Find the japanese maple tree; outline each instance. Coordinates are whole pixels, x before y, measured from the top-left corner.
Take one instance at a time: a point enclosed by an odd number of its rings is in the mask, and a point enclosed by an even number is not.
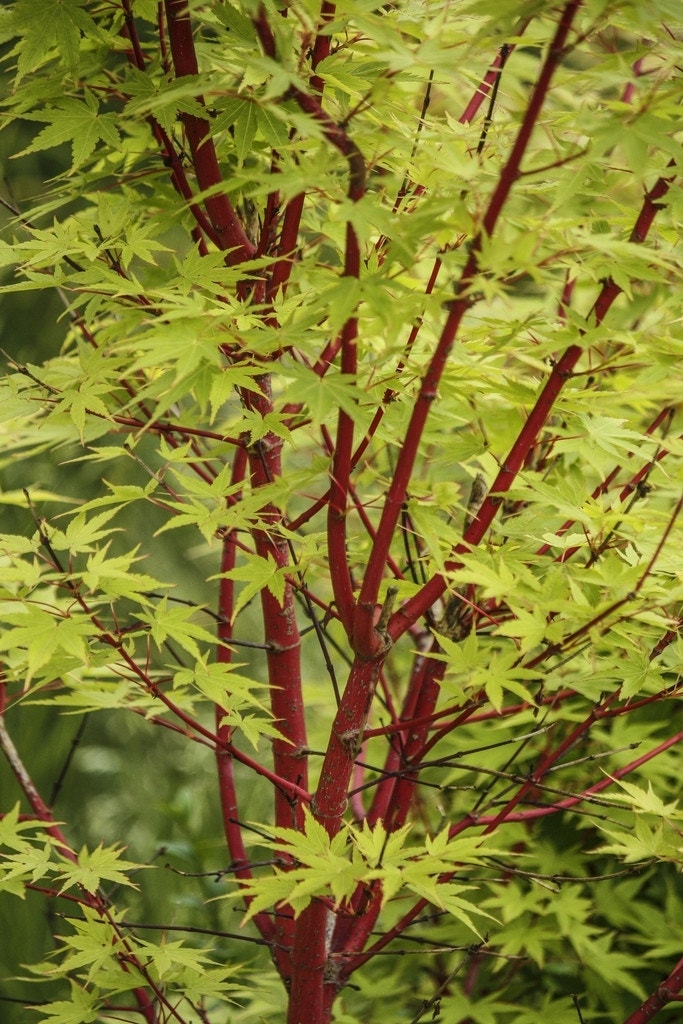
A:
[[[0,745],[7,763],[0,828],[0,891],[16,922],[50,908],[52,937],[30,970],[48,994],[22,980],[11,996],[56,1024],[116,1020],[187,1024],[410,1021],[644,1023],[682,998],[683,982],[680,671],[682,454],[680,427],[683,21],[678,1],[400,0],[396,3],[232,0],[17,0],[0,11],[8,87],[2,114],[14,145],[3,196],[3,301],[42,300],[47,289],[60,296],[63,346],[49,350],[28,330],[6,332],[2,400],[2,502],[7,511],[0,539]],[[23,194],[21,169],[51,150],[59,168],[35,196]],[[30,732],[38,712],[69,745]],[[107,791],[86,791],[89,777],[110,771]],[[188,789],[184,810],[170,796],[176,778]],[[166,841],[178,822],[184,846]]]

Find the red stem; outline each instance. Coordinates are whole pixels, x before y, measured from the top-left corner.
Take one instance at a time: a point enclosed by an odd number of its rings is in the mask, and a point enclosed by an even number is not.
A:
[[[226,262],[232,266],[254,257],[256,246],[250,242],[225,192],[206,196],[203,201],[220,248],[226,252]],[[222,184],[222,177],[208,119],[182,112],[180,116],[185,129],[200,190],[211,190]],[[187,0],[165,0],[165,4],[169,41],[176,77],[198,75],[198,66]],[[203,103],[203,98],[199,94],[196,101]]]
[[[323,0],[320,11],[317,34],[312,52],[312,65],[315,70],[320,62],[330,55],[331,35],[323,31],[325,27],[334,17],[336,6],[329,0]],[[310,86],[317,92],[322,94],[324,87],[324,81],[315,73],[310,80]]]
[[[146,119],[159,148],[168,164],[172,183],[175,189],[188,204],[198,226],[206,237],[211,239],[219,248],[219,240],[207,218],[193,198],[192,190],[187,180],[185,169],[172,141],[154,117],[150,115]],[[129,54],[129,61],[142,72],[146,65],[131,7],[130,0],[122,0],[125,23],[125,35],[131,43],[132,50]],[[158,27],[164,67],[167,62],[163,32],[162,6],[160,3],[158,14]],[[202,238],[199,244],[200,250],[205,251],[205,243]]]
[[[301,673],[301,646],[292,584],[287,580],[281,602],[266,587],[261,590],[261,601],[267,651],[268,676],[271,688],[271,707],[277,727],[281,729],[285,738],[273,740],[272,746],[275,770],[278,776],[292,784],[299,790],[307,791],[307,741]],[[281,511],[268,503],[259,513],[264,527],[253,531],[255,550],[260,557],[272,561],[277,569],[285,569],[292,565],[287,540],[278,532],[283,520]],[[280,478],[282,474],[281,455],[282,439],[269,432],[248,451],[252,488],[256,489]],[[292,798],[293,789],[288,793],[275,789],[275,821],[281,827],[303,828],[303,810],[301,801]],[[249,407],[264,417],[273,411],[269,377],[260,378],[261,394],[249,393]]]
[[[681,958],[668,976],[637,1010],[628,1017],[624,1024],[645,1024],[658,1014],[661,1009],[673,1001],[679,1001],[679,994],[683,988],[683,960]]]
[[[416,782],[420,772],[419,755],[428,726],[427,721],[421,730],[414,730],[414,719],[422,716],[423,712],[433,712],[440,690],[440,678],[445,670],[445,664],[423,657],[414,675],[404,708],[405,732],[402,737],[395,739],[384,766],[387,775],[379,786],[367,819],[370,824],[382,819],[386,832],[396,831],[407,821],[414,799]],[[365,895],[365,910],[348,921],[340,919],[335,930],[335,947],[348,953],[357,952],[363,949],[375,925],[381,910],[381,884],[373,883],[369,896]],[[415,771],[405,771],[412,763]],[[401,774],[392,774],[402,769]],[[357,893],[356,898],[363,894]]]
[[[349,413],[339,408],[337,436],[332,466],[332,479],[329,495],[327,527],[331,580],[340,617],[348,634],[352,632],[354,608],[353,589],[346,552],[346,516],[353,444],[353,421]],[[366,172],[363,155],[354,141],[343,128],[336,124],[322,108],[317,98],[293,86],[290,93],[302,110],[322,125],[325,138],[347,159],[349,170],[348,198],[355,203],[364,196]],[[355,377],[357,370],[357,318],[353,315],[345,323],[337,340],[330,346],[329,359],[332,360],[340,347],[342,352],[342,372]],[[360,248],[353,224],[348,220],[346,230],[344,276],[357,279],[360,274]]]
[[[357,658],[353,664],[342,700],[335,717],[321,771],[318,788],[311,801],[311,809],[332,838],[339,831],[346,808],[349,783],[377,679],[379,663]],[[324,1021],[337,989],[333,982],[325,977],[326,943],[329,910],[321,901],[314,901],[300,915],[295,930],[288,1024],[301,1024],[303,1007],[306,1011],[305,1021],[318,1023]]]
[[[294,265],[299,229],[306,194],[302,192],[296,195],[287,203],[283,217],[279,243],[277,249],[278,258],[272,270],[267,287],[266,297],[268,302],[272,302],[280,291],[285,292]]]
[[[498,76],[498,71],[504,58],[503,53],[499,51],[493,63],[487,72],[459,119],[459,123],[468,124],[474,119],[482,104],[488,96]],[[521,36],[532,19],[526,17],[516,29],[515,35]],[[508,59],[516,44],[508,44],[505,60]]]
[[[562,356],[512,450],[492,488],[496,494],[506,491],[524,462],[563,385],[565,379],[571,372],[581,354],[581,346],[571,346]],[[647,196],[632,235],[632,241],[641,241],[646,235],[657,208],[658,200],[666,193],[671,179],[661,179]],[[588,719],[580,726],[554,751],[547,756],[534,774],[534,778],[537,782],[552,764],[584,734],[599,715],[599,710],[595,708]],[[371,575],[372,565],[368,567],[359,603],[359,614],[367,616],[371,629],[374,630],[375,603],[369,599],[378,592],[371,587],[378,586],[379,575],[376,570],[380,559],[377,555],[374,578],[369,589],[365,589],[365,584]],[[597,322],[601,322],[620,291],[612,280],[607,280],[596,301],[593,311]],[[496,219],[506,195],[504,174],[484,220],[484,225],[489,235],[495,225]],[[512,820],[512,811],[533,783],[529,782],[522,786],[512,801],[488,823],[487,831],[493,830],[503,821]],[[477,544],[488,525],[481,524],[481,511],[466,535],[466,541]],[[466,307],[457,303],[457,299],[448,320],[455,319],[457,327]],[[388,536],[390,540],[398,520],[398,511],[395,511],[395,517],[389,520]],[[365,930],[366,921],[358,922],[353,931],[359,933],[353,937],[358,939]],[[347,953],[351,946],[358,948],[351,940],[351,935],[346,933],[344,947]],[[494,499],[489,499],[489,522],[495,513]],[[371,636],[370,645],[365,653],[371,654],[374,644],[382,639]],[[414,780],[408,778],[403,781],[407,791],[413,790]],[[462,280],[466,283],[471,276],[466,266]],[[391,751],[387,764],[397,756]],[[519,151],[518,166],[523,152],[523,146]],[[407,471],[407,480],[412,470],[412,462]],[[365,916],[370,920],[373,915],[368,911]],[[565,11],[565,20],[567,24],[568,7]],[[540,414],[534,424],[534,414]],[[359,650],[358,637],[356,633],[356,645]],[[609,700],[617,698],[615,693]],[[481,235],[477,240],[481,245]],[[478,824],[484,823],[478,818]],[[433,368],[434,360],[429,369]]]

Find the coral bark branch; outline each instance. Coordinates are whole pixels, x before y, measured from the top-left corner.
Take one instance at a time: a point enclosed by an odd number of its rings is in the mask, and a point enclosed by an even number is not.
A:
[[[222,184],[222,177],[208,119],[187,113],[180,114],[188,138],[193,164],[200,190],[210,192],[204,199],[204,205],[220,248],[226,251],[226,261],[232,265],[240,263],[254,256],[257,248],[249,239],[226,193],[214,191]],[[165,0],[165,4],[171,53],[175,72],[178,78],[198,75],[198,65],[189,8],[186,0]],[[203,98],[198,94],[197,101],[203,104]]]

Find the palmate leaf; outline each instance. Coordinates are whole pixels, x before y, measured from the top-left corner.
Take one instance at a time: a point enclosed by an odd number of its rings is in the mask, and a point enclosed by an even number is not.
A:
[[[341,831],[332,840],[324,828],[315,820],[309,809],[304,807],[305,831],[301,832],[287,828],[272,829],[277,838],[266,844],[285,853],[294,860],[295,866],[284,873],[277,868],[271,876],[251,880],[236,893],[230,894],[229,899],[248,895],[249,905],[245,918],[246,922],[260,911],[285,903],[290,904],[297,916],[308,906],[314,897],[330,894],[337,904],[351,896],[359,878],[359,866],[353,864],[347,853],[347,835]]]
[[[652,783],[648,782],[647,790],[625,780],[611,780],[622,789],[624,793],[613,793],[610,798],[628,805],[637,813],[647,813],[674,820],[683,820],[683,811],[679,807],[678,800],[665,804],[653,789]]]
[[[372,828],[365,821],[360,829],[353,829],[351,833],[355,849],[360,858],[372,869],[382,864],[390,863],[398,866],[411,856],[412,851],[404,846],[412,827],[410,823],[391,833],[387,834],[382,822],[378,821]]]
[[[50,535],[50,543],[52,548],[57,551],[67,551],[73,555],[85,552],[91,553],[96,549],[95,542],[106,538],[110,538],[113,531],[112,527],[106,525],[117,513],[120,509],[115,506],[88,518],[85,508],[81,508],[72,518],[63,534],[59,532],[55,532]]]
[[[61,960],[56,966],[52,961],[35,968],[36,973],[49,977],[78,972],[96,992],[101,981],[109,974],[118,975],[118,989],[130,985],[121,986],[122,972],[118,955],[121,951],[122,944],[115,927],[113,920],[103,921],[90,907],[82,906],[83,918],[73,917],[69,920],[70,933],[59,935]]]
[[[78,64],[81,35],[101,35],[97,25],[86,11],[86,0],[64,0],[47,3],[43,0],[18,0],[14,9],[14,19],[23,36],[19,51],[16,82],[20,81],[28,73],[33,72],[48,58],[56,46],[62,61],[70,71]]]
[[[47,126],[41,130],[30,145],[24,149],[21,155],[55,147],[70,141],[72,150],[72,166],[74,170],[80,166],[91,156],[100,141],[111,147],[118,148],[120,138],[116,122],[118,116],[114,113],[100,113],[97,100],[92,92],[84,89],[85,102],[75,99],[62,99],[52,108],[40,114],[24,114],[25,119],[48,122]]]
[[[674,862],[679,864],[683,862],[683,831],[680,826],[672,823],[683,821],[683,810],[679,809],[678,801],[665,804],[653,789],[650,781],[647,790],[627,781],[613,779],[624,792],[611,794],[611,799],[627,805],[636,815],[633,825],[626,828],[598,826],[612,841],[597,848],[596,853],[611,853],[623,859],[625,863],[635,863],[645,860],[658,860]]]
[[[245,582],[245,586],[241,589],[235,602],[232,619],[233,623],[239,613],[253,597],[267,589],[277,601],[282,602],[286,583],[286,571],[278,567],[270,554],[266,559],[256,554],[246,556],[247,561],[245,565],[240,566],[221,575],[232,580]]]
[[[241,666],[236,664],[212,661],[208,655],[200,655],[192,668],[183,668],[175,673],[173,697],[180,701],[187,691],[199,693],[217,708],[225,712],[221,719],[221,725],[227,725],[242,732],[256,750],[261,737],[285,739],[272,722],[272,716],[266,703],[260,700],[252,691],[267,691],[267,685],[256,681],[240,674],[235,670]]]
[[[201,91],[201,85],[196,76],[187,75],[178,80],[161,80],[148,72],[129,66],[126,70],[126,92],[130,98],[126,106],[127,114],[135,116],[151,114],[160,125],[170,134],[177,119],[179,110],[201,117],[206,116],[206,111],[196,98],[197,93]]]
[[[631,993],[641,1000],[645,998],[646,992],[642,984],[638,981],[635,969],[640,961],[638,955],[626,953],[614,948],[615,943],[613,935],[602,935],[593,940],[587,940],[582,945],[581,952],[586,968],[598,974],[602,981],[611,987],[620,988]]]
[[[290,742],[284,734],[269,721],[253,714],[243,714],[238,711],[232,710],[221,719],[220,724],[229,726],[232,730],[239,730],[250,743],[254,750],[258,750],[260,740],[264,737],[271,739],[277,738],[286,742]]]
[[[101,1000],[96,994],[71,981],[71,994],[69,1000],[60,1000],[40,1005],[40,1013],[52,1024],[89,1024],[98,1020]]]
[[[203,951],[190,948],[181,941],[171,941],[164,939],[157,943],[137,939],[136,952],[145,964],[146,971],[167,990],[179,993],[190,1004],[199,1004],[211,997],[233,1002],[232,996],[247,993],[249,989],[231,979],[241,970],[241,965],[230,964],[226,966],[218,963]]]
[[[604,844],[596,848],[595,853],[607,853],[615,855],[628,864],[654,860],[670,861],[679,864],[683,863],[683,839],[679,831],[675,831],[662,820],[652,824],[640,817],[635,820],[634,829],[624,830],[601,828],[604,833],[612,839],[611,843]]]
[[[524,681],[540,680],[544,674],[539,671],[525,668],[519,664],[519,652],[516,645],[508,644],[505,648],[497,650],[479,646],[475,631],[462,641],[457,642],[437,633],[443,653],[428,653],[429,657],[446,663],[449,667],[444,682],[444,688],[459,695],[483,690],[496,710],[501,710],[506,690],[532,705],[534,699]],[[520,649],[524,650],[536,644],[545,624],[532,615],[522,612],[519,621],[514,619],[504,632],[521,637]]]
[[[0,816],[0,846],[9,848],[18,851],[25,849],[29,841],[23,837],[22,833],[36,830],[40,826],[33,820],[20,820],[20,805],[18,801],[16,804]]]
[[[76,659],[82,664],[88,664],[89,656],[86,640],[96,631],[90,622],[81,617],[66,616],[59,610],[48,611],[33,604],[20,606],[15,603],[1,613],[5,627],[0,633],[0,651],[16,652],[26,650],[25,675],[24,682],[27,687],[38,672],[48,666],[56,654],[61,651]]]
[[[404,889],[448,912],[463,923],[480,938],[482,937],[472,920],[472,915],[484,916],[495,920],[492,915],[471,901],[462,898],[462,893],[476,890],[476,886],[457,883],[445,878],[457,867],[466,863],[480,864],[486,853],[496,852],[486,847],[486,837],[472,836],[450,839],[447,827],[435,836],[426,838],[424,847],[409,847],[405,845],[410,829],[409,825],[395,833],[387,834],[382,823],[377,821],[373,829],[364,824],[361,830],[349,828],[354,845],[372,867],[363,877],[364,882],[379,878],[382,884],[382,897],[383,905]]]
[[[432,877],[422,872],[413,872],[408,870],[404,876],[403,883],[406,888],[432,905],[446,911],[453,917],[465,924],[479,939],[484,939],[482,934],[472,920],[473,915],[479,915],[495,921],[494,917],[470,900],[463,899],[460,893],[476,891],[477,887],[448,882],[438,882]]]
[[[216,641],[215,635],[195,621],[196,611],[194,607],[170,602],[164,597],[151,609],[145,609],[140,614],[140,620],[149,624],[151,637],[159,648],[170,638],[197,660],[199,664],[204,665],[199,645],[199,641],[213,646]]]
[[[129,877],[128,872],[140,870],[144,865],[122,859],[120,849],[114,846],[108,847],[101,844],[91,852],[84,845],[77,856],[77,864],[63,857],[62,861],[64,866],[58,873],[58,877],[62,880],[61,893],[75,887],[80,887],[91,893],[95,893],[103,881],[110,883],[139,888]]]
[[[278,106],[274,108],[275,114],[268,108],[240,98],[231,98],[220,102],[219,112],[214,121],[213,126],[215,133],[230,128],[234,134],[235,148],[238,158],[242,163],[252,150],[257,129],[270,145],[278,149],[283,149],[288,145],[289,139],[288,130]],[[280,117],[276,116],[279,111]]]
[[[96,551],[88,557],[86,569],[82,574],[83,583],[92,591],[100,591],[111,597],[126,597],[147,605],[146,594],[163,586],[152,576],[131,572],[131,567],[137,560],[135,551],[118,556],[108,557],[108,547]]]
[[[48,841],[39,846],[28,842],[17,853],[3,857],[0,869],[0,890],[9,892],[24,899],[27,885],[36,883],[50,875],[53,867],[52,860],[52,844]]]

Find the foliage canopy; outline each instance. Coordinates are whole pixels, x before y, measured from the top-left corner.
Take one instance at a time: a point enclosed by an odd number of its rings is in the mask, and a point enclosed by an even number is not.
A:
[[[683,22],[678,1],[404,0],[379,6],[367,0],[111,0],[18,0],[0,10],[0,37],[9,84],[1,115],[11,151],[0,254],[5,308],[31,310],[24,328],[7,332],[1,411],[0,742],[7,768],[0,827],[0,894],[14,920],[53,914],[32,963],[6,992],[55,1024],[121,1020],[165,1024],[384,1022],[389,998],[394,1019],[505,1024],[650,1021],[683,991],[680,770],[683,447],[680,430]],[[43,339],[40,304],[51,289],[62,303],[60,348]],[[21,193],[22,166],[43,178],[37,195]],[[28,995],[27,970],[44,986]]]

